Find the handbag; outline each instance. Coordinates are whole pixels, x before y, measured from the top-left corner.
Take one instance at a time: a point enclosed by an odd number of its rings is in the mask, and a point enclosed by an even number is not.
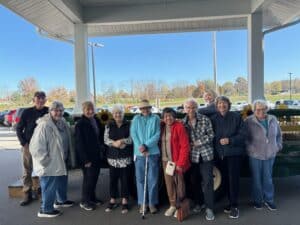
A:
[[[165,172],[167,175],[172,176],[174,175],[175,170],[176,166],[174,162],[170,161],[167,161]]]
[[[182,176],[182,174],[175,173],[174,178],[175,187],[176,191],[176,201],[177,215],[177,219],[180,223],[181,222],[187,218],[190,214],[190,201],[185,196],[185,190],[184,183],[181,188],[180,186],[179,188],[178,177],[178,176]]]

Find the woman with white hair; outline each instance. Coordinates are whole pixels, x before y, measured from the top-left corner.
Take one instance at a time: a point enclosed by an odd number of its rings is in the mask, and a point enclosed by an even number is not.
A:
[[[110,201],[105,211],[110,212],[118,206],[116,200],[118,196],[118,181],[120,180],[121,185],[121,189],[120,196],[122,199],[122,206],[121,213],[123,214],[127,213],[129,208],[128,205],[129,189],[130,183],[129,181],[133,154],[132,141],[130,137],[130,123],[124,119],[124,106],[117,104],[112,107],[113,120],[108,123],[105,128],[104,139],[105,144],[108,146],[107,157],[108,162],[109,166],[110,176]]]
[[[282,149],[282,138],[280,126],[275,116],[267,114],[268,108],[267,103],[263,100],[255,100],[253,106],[254,114],[250,116],[245,120],[248,128],[248,136],[246,144],[249,157],[249,163],[252,174],[252,199],[254,208],[261,209],[264,203],[269,210],[277,210],[274,200],[274,188],[272,180],[272,174],[273,166],[277,152]]]
[[[55,217],[60,215],[61,213],[56,209],[60,207],[68,207],[73,206],[74,202],[67,200],[67,171],[66,162],[68,158],[71,145],[71,139],[69,127],[63,118],[64,107],[62,103],[55,101],[51,105],[49,109],[50,112],[37,121],[37,126],[34,131],[34,133],[30,142],[30,150],[33,160],[33,169],[39,175],[42,194],[42,201],[40,210],[38,213],[38,217]]]

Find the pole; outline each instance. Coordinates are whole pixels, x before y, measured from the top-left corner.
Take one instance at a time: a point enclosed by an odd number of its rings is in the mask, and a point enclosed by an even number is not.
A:
[[[289,88],[290,96],[290,100],[292,100],[292,91],[291,78],[292,73],[290,71],[289,74]]]
[[[219,93],[219,92],[217,84],[217,64],[216,66],[217,62],[217,56],[216,41],[216,31],[213,32],[213,38],[212,36],[213,40],[213,64],[214,80],[214,85],[215,91],[218,95]]]
[[[95,71],[94,56],[94,49],[93,51],[94,46],[93,44],[89,45],[91,46],[92,62],[93,79],[93,87],[94,101],[94,105],[96,109],[96,98],[97,98],[96,94],[96,90],[95,77]]]

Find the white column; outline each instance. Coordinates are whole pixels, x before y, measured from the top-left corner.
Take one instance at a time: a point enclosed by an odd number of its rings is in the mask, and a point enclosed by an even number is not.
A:
[[[260,12],[249,14],[248,19],[248,100],[251,104],[255,99],[264,99],[264,64],[263,41],[263,34],[262,13]]]
[[[76,99],[74,111],[75,114],[79,114],[83,111],[81,109],[81,105],[84,101],[91,100],[90,89],[89,77],[88,66],[88,39],[87,26],[84,24],[75,24],[74,27],[74,48],[75,68],[75,72],[76,94]]]

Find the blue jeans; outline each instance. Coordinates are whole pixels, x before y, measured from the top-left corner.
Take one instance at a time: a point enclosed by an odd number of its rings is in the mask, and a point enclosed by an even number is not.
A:
[[[148,163],[147,184],[147,190],[146,195],[145,204],[152,206],[154,206],[158,204],[158,179],[159,175],[160,161],[159,163],[160,158],[159,154],[154,154],[156,155],[149,155],[148,158]],[[138,199],[138,204],[141,205],[145,202],[143,202],[144,194],[144,185],[145,171],[145,167],[146,157],[142,156],[137,156],[135,162],[135,170],[136,180]]]
[[[42,199],[41,210],[44,212],[52,212],[54,209],[53,205],[55,201],[62,203],[66,201],[67,199],[67,189],[68,177],[66,176],[41,176],[40,179],[40,183],[42,194]]]
[[[275,158],[271,158],[267,160],[260,160],[255,158],[249,157],[249,164],[252,175],[252,200],[256,203],[261,204],[262,202],[266,202],[273,203],[274,201],[274,188],[272,178],[273,165],[275,160]]]

